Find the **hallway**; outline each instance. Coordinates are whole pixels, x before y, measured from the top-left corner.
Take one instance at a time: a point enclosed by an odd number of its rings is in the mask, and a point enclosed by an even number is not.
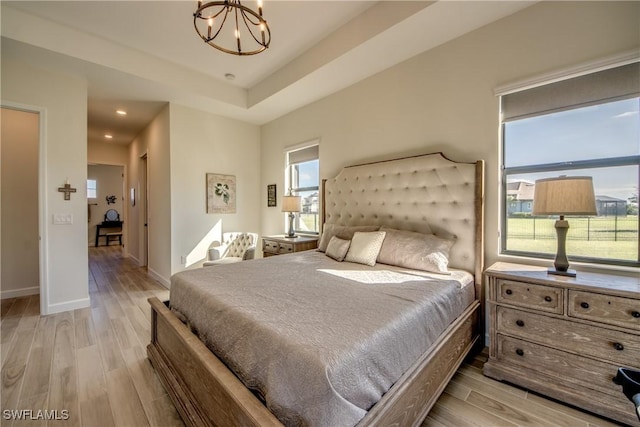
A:
[[[2,409],[32,409],[34,418],[39,410],[58,411],[52,414],[63,419],[67,410],[69,420],[50,420],[47,424],[41,420],[15,421],[2,419],[2,426],[43,425],[86,426],[183,426],[179,417],[146,357],[146,346],[150,338],[150,309],[146,299],[153,296],[168,300],[169,291],[149,277],[146,271],[121,255],[121,246],[89,248],[89,288],[92,307],[48,316],[39,316],[39,297],[33,296],[2,300],[1,315]]]

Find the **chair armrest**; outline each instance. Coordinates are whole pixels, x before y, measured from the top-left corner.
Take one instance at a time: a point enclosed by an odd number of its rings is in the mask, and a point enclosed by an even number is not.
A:
[[[221,259],[225,255],[227,251],[228,245],[219,244],[218,246],[213,247],[208,250],[208,257],[210,261]]]
[[[243,260],[247,260],[254,259],[255,257],[255,246],[252,246],[245,251],[243,258]]]

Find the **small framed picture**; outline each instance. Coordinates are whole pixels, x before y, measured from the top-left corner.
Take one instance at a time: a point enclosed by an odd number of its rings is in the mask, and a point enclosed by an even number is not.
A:
[[[271,184],[267,185],[267,206],[270,207],[276,207],[277,203],[276,186],[276,184]]]

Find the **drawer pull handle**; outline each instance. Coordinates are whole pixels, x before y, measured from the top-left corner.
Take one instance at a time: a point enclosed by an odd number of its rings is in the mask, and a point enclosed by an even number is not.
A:
[[[546,302],[551,302],[552,300],[553,299],[549,296],[545,296],[544,299]]]
[[[623,344],[616,342],[614,344],[613,342],[613,347],[617,350],[619,351],[623,351],[624,349],[624,348]]]
[[[510,289],[508,289],[504,292],[508,295],[512,295],[513,291]]]
[[[588,309],[589,308],[589,304],[587,302],[583,302],[579,305],[584,309]]]
[[[520,327],[524,327],[524,323],[525,325],[524,321],[519,319],[519,320],[516,321],[516,325]]]
[[[631,312],[632,317],[636,318],[640,318],[640,312],[635,310]]]
[[[524,355],[524,351],[523,350],[518,348],[517,350],[516,348],[516,353],[517,355],[522,356]]]

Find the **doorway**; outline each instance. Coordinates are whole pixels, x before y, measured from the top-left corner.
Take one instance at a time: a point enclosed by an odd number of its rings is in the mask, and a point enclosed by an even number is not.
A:
[[[90,247],[104,245],[122,244],[122,238],[123,226],[115,227],[113,218],[106,218],[107,211],[117,216],[117,222],[124,222],[124,166],[99,164],[89,164],[87,171],[87,193],[88,215],[88,243]],[[107,228],[101,228],[109,219],[111,227]]]
[[[1,255],[0,266],[0,299],[39,294],[41,265],[40,258],[39,195],[40,113],[2,106],[0,114],[1,137],[0,142],[0,231],[1,237],[0,251]]]

